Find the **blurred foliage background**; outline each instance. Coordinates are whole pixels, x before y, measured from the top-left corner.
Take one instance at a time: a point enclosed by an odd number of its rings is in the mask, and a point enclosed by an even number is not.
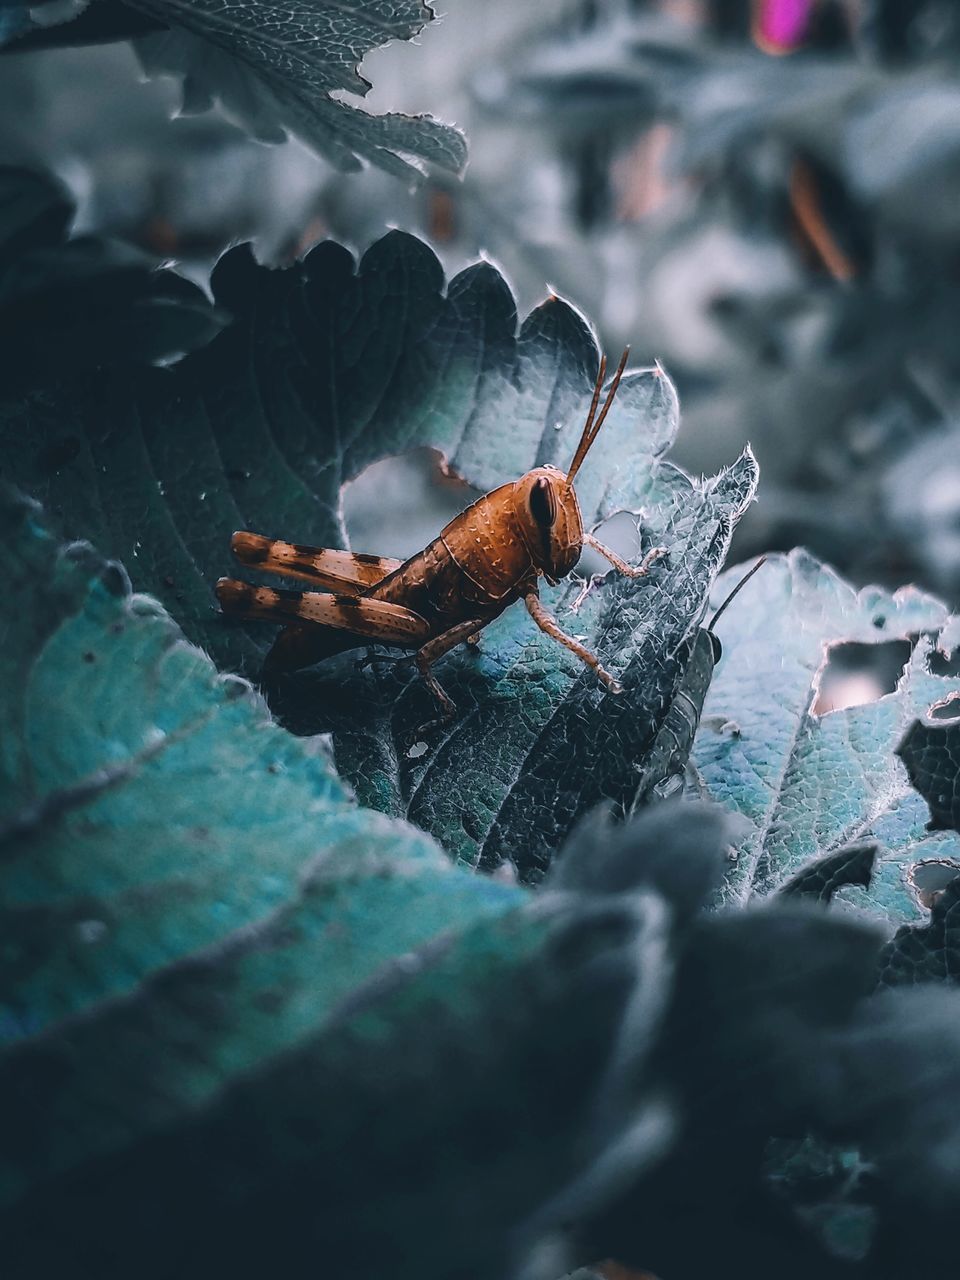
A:
[[[73,1095],[41,1056],[14,1060],[7,1098],[33,1208],[9,1222],[34,1249],[38,1237],[63,1269],[76,1266],[72,1240],[96,1249],[119,1230],[115,1272],[132,1257],[154,1277],[194,1231],[215,1251],[240,1219],[228,1262],[242,1276],[273,1262],[276,1237],[314,1253],[317,1194],[306,1151],[319,1156],[347,1252],[363,1274],[383,1273],[383,1256],[450,1275],[445,1259],[466,1250],[478,1267],[512,1223],[536,1237],[566,1221],[570,1202],[550,1189],[597,1186],[579,1179],[584,1160],[641,1179],[578,1248],[656,1267],[661,1246],[665,1276],[703,1275],[698,1252],[735,1260],[740,1277],[853,1275],[846,1262],[871,1250],[872,1275],[945,1275],[943,1223],[958,1204],[954,1004],[926,994],[849,1013],[873,984],[881,934],[860,933],[857,904],[899,927],[882,951],[884,984],[954,980],[957,973],[957,693],[944,677],[958,675],[955,618],[933,651],[931,636],[960,602],[960,11],[954,0],[453,0],[415,47],[402,38],[364,57],[367,153],[391,130],[406,127],[395,112],[430,113],[463,129],[471,158],[462,177],[435,166],[413,183],[398,154],[376,157],[386,168],[349,168],[352,149],[336,150],[341,87],[315,95],[327,118],[311,138],[326,159],[274,125],[271,146],[188,89],[189,113],[175,78],[144,78],[142,37],[156,37],[155,11],[210,16],[219,0],[0,0],[0,164],[50,170],[69,189],[0,172],[0,350],[12,396],[32,383],[39,392],[21,420],[37,422],[40,448],[25,466],[54,492],[83,443],[108,458],[138,402],[118,378],[115,392],[70,404],[62,436],[60,376],[103,363],[115,343],[129,365],[166,362],[211,340],[231,307],[257,312],[263,275],[242,252],[222,266],[217,308],[203,294],[219,256],[232,244],[252,240],[262,263],[285,266],[327,237],[361,250],[401,226],[435,246],[449,275],[487,254],[513,282],[521,313],[555,290],[589,317],[614,355],[628,341],[639,366],[659,360],[676,383],[682,407],[680,439],[670,455],[692,472],[716,472],[750,440],[762,467],[759,498],[735,533],[733,559],[804,545],[856,584],[914,581],[946,598],[945,606],[914,593],[858,595],[801,551],[768,564],[725,617],[726,672],[705,704],[693,779],[705,794],[734,799],[740,827],[690,835],[663,809],[642,840],[676,866],[681,841],[704,842],[689,885],[657,869],[624,881],[622,869],[636,864],[631,827],[622,844],[603,825],[581,826],[556,886],[585,898],[542,946],[537,930],[489,925],[525,894],[510,878],[440,879],[448,863],[426,836],[352,805],[317,738],[304,742],[271,728],[194,649],[165,665],[172,625],[76,545],[56,560],[29,507],[3,508],[16,581],[44,593],[18,644],[5,646],[12,712],[31,751],[51,746],[56,769],[38,768],[22,749],[30,805],[7,827],[23,843],[47,827],[52,899],[62,916],[35,942],[35,916],[15,916],[21,935],[10,934],[42,991],[50,953],[56,999],[116,991],[232,932],[241,945],[218,970],[184,969],[159,998],[106,1004],[61,1043],[81,1085]],[[527,642],[502,630],[491,655],[507,654],[495,678],[471,667],[461,687],[483,715],[465,717],[458,749],[421,763],[392,736],[397,694],[362,702],[335,672],[349,726],[338,728],[337,766],[399,780],[384,806],[446,836],[460,829],[480,848],[495,825],[529,852],[536,821],[556,821],[566,770],[589,778],[600,759],[606,792],[615,773],[560,668],[545,667],[533,716],[515,714],[535,680],[513,681],[513,654]],[[709,522],[728,528],[749,500],[755,474],[749,457],[725,511],[715,511],[716,487],[688,485],[673,572],[620,623],[639,639],[630,659],[654,696],[606,737],[629,769],[650,758],[684,756],[717,652],[702,630],[707,674],[689,660],[683,673],[675,660],[727,546]],[[139,560],[143,488],[130,485],[127,454],[101,464],[138,585],[150,573],[181,603],[183,584],[160,568],[174,542],[180,565],[210,550],[225,565],[229,524],[160,476],[194,476],[201,436],[179,404],[176,376],[147,426],[163,464],[145,526],[162,534]],[[55,826],[82,778],[112,779],[116,731],[83,736],[101,688],[122,705],[134,782],[162,669],[171,706],[200,707],[184,741],[183,775],[158,769],[186,836],[170,851],[166,793],[143,769],[148,800],[118,803],[132,826],[86,826],[77,806],[78,845]],[[344,494],[351,537],[359,551],[405,555],[463,507],[470,490],[431,451],[374,462]],[[386,956],[415,995],[391,1007],[387,1058],[404,1070],[385,1072],[362,1037],[331,1057],[327,1110],[315,1113],[286,1075],[285,1034],[320,1062],[348,1020],[311,1039],[357,980],[356,953],[376,972]],[[192,1105],[195,1063],[238,1077],[281,1050],[281,1072],[263,1074],[260,1095],[234,1094],[252,1118],[249,1167],[257,1172],[233,1202],[219,1206],[195,1188],[237,1149],[234,1112],[207,1110],[168,1147],[169,1165],[140,1137]],[[116,851],[145,846],[175,889],[94,908],[87,895],[60,908],[85,839],[109,862]],[[233,383],[245,330],[227,338],[208,360],[217,411],[209,416],[205,461],[216,462],[210,496],[246,482],[216,445],[231,434],[251,385]],[[391,370],[390,319],[400,332],[424,246],[392,247],[403,284],[361,299],[381,368]],[[561,1092],[616,1028],[615,1105],[652,1118],[649,1130],[622,1130],[581,1104],[594,1082]],[[264,364],[279,368],[277,404],[310,360],[321,325],[289,325],[286,350],[265,340],[291,297],[299,297],[296,270],[258,333]],[[827,1271],[773,1217],[769,1235],[756,1229],[771,1208],[756,1169],[826,1235],[847,1215]],[[268,940],[272,964],[248,922],[299,890],[300,860],[322,840],[337,842],[331,859]],[[466,948],[441,955],[440,1000],[407,955],[450,924],[451,883]],[[729,911],[690,922],[722,873],[739,895],[784,897],[771,911]],[[101,1165],[95,1178],[82,1166],[100,1138],[100,1098],[139,1162]],[[349,445],[366,459],[393,447],[407,382],[388,421]],[[60,1231],[47,1229],[44,1179],[59,1168],[61,1136],[76,1178],[52,1201]],[[434,161],[461,168],[456,134],[419,123]],[[343,254],[315,267],[310,288],[337,303]],[[412,1204],[398,1251],[390,1216],[371,1234],[369,1206]],[[105,1050],[114,1020],[128,1018],[136,1069]],[[188,994],[199,975],[241,997],[216,1007]],[[64,608],[75,626],[58,652],[41,629]],[[665,1160],[660,1096],[677,1108],[676,1146]],[[822,713],[870,702],[904,676],[898,696],[857,716]],[[791,897],[842,904],[833,916],[791,913]],[[346,1156],[324,1165],[324,1145],[312,1138],[332,1123]],[[117,884],[136,890],[142,863],[116,854]],[[146,1218],[117,1211],[127,1187],[159,1189],[141,1198]],[[627,554],[637,553],[628,515],[604,538]],[[357,922],[355,953],[327,926],[328,914]],[[356,847],[379,843],[398,873],[375,861],[356,867]],[[443,1159],[395,1157],[433,1134]],[[809,1124],[845,1147],[823,1152],[805,1147]],[[676,924],[627,902],[622,917],[617,895],[637,892]],[[567,345],[580,372],[595,358],[591,340]],[[41,1041],[30,1018],[8,1020],[6,1034]],[[357,1145],[356,1115],[390,1117]],[[193,914],[182,908],[184,866],[197,878]],[[258,826],[264,767],[277,802]],[[188,602],[206,627],[208,578]],[[185,1048],[181,1059],[141,1048],[151,1038]],[[394,0],[389,12],[419,21],[417,0]],[[624,1011],[622,992],[666,992]],[[703,1230],[690,1230],[690,1205],[705,1205]],[[339,487],[329,497],[327,529],[337,526]],[[313,699],[329,716],[332,699],[321,684]],[[277,874],[277,851],[288,857],[290,884]],[[863,1211],[879,1217],[871,1245]],[[276,5],[291,28],[297,5]],[[504,1136],[522,1115],[515,1150]],[[35,800],[33,773],[52,789]],[[7,419],[18,446],[24,433],[17,417]]]
[[[764,475],[758,503],[737,534],[735,557],[803,544],[858,583],[919,581],[955,605],[960,599],[960,354],[956,340],[960,279],[960,10],[945,0],[541,0],[535,5],[452,1],[416,46],[400,40],[366,57],[372,111],[428,111],[465,129],[471,155],[464,179],[435,174],[414,188],[375,168],[344,175],[296,141],[265,147],[216,111],[177,117],[179,89],[170,77],[143,81],[138,57],[128,42],[44,48],[36,33],[6,47],[0,81],[0,160],[48,166],[68,184],[79,203],[79,228],[131,241],[202,282],[222,249],[251,238],[263,262],[284,264],[327,235],[362,250],[392,225],[427,236],[451,272],[486,253],[506,271],[525,310],[552,286],[595,320],[608,350],[630,342],[640,364],[661,359],[679,388],[684,418],[675,457],[693,471],[713,471],[750,439]],[[423,457],[380,466],[347,499],[356,546],[400,555],[418,548],[465,497]],[[69,24],[54,29],[57,42],[76,38]]]

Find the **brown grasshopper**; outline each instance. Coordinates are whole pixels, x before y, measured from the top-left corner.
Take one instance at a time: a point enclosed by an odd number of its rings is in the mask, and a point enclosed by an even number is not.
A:
[[[372,642],[416,650],[416,667],[448,720],[455,715],[455,706],[432,673],[434,663],[461,642],[467,642],[521,597],[538,627],[590,666],[611,693],[623,692],[618,682],[578,640],[566,634],[540,602],[538,584],[541,574],[552,585],[572,571],[587,544],[608,559],[621,574],[641,578],[664,549],[654,547],[637,567],[629,564],[585,530],[573,482],[613,403],[630,349],[623,354],[599,415],[597,411],[607,365],[602,358],[584,430],[567,473],[545,464],[486,494],[456,516],[426,548],[404,561],[285,542],[244,531],[234,532],[230,546],[236,558],[246,566],[311,582],[323,590],[278,590],[228,578],[219,579],[215,590],[223,613],[238,617],[285,623],[266,659],[265,674],[304,668],[332,655]]]

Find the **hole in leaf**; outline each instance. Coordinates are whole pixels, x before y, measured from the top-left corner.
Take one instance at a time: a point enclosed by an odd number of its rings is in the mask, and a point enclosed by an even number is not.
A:
[[[926,718],[930,721],[935,721],[943,723],[960,722],[960,692],[953,692],[945,698],[931,705],[927,711]]]
[[[343,514],[351,546],[360,552],[405,560],[425,547],[451,519],[481,495],[443,465],[442,457],[435,449],[419,448],[408,453],[378,460],[345,485],[342,494]]]
[[[631,563],[637,563],[651,544],[649,531],[642,542],[637,517],[626,511],[616,512],[596,530],[596,535],[603,544]],[[575,572],[583,576],[594,574],[606,575],[611,569],[609,561],[589,547],[585,547]]]
[[[960,677],[960,646],[947,655],[938,649],[934,649],[929,656],[927,665],[932,675],[955,678]]]
[[[947,887],[960,873],[960,864],[948,859],[922,861],[912,865],[907,872],[907,880],[921,906],[930,910]]]
[[[877,644],[866,644],[854,642],[841,642],[828,647],[825,660],[818,674],[813,714],[822,716],[828,712],[869,703],[894,691],[912,652],[912,646],[909,640],[892,640]]]

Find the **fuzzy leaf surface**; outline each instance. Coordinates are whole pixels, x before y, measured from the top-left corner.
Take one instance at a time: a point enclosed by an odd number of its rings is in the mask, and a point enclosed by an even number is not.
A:
[[[858,592],[803,550],[772,558],[748,584],[717,626],[725,650],[705,704],[693,755],[711,796],[744,818],[749,826],[727,878],[726,895],[736,901],[785,889],[818,860],[857,842],[875,842],[879,846],[869,891],[855,884],[863,878],[862,860],[851,860],[851,885],[835,889],[840,900],[858,904],[896,924],[924,922],[929,918],[911,883],[911,868],[927,859],[957,859],[960,847],[956,833],[928,831],[928,806],[913,787],[896,750],[908,727],[932,704],[960,689],[960,681],[931,672],[932,640],[949,620],[945,605],[911,587],[892,594],[872,586]],[[868,703],[818,715],[812,711],[828,646],[847,641],[874,643],[921,635],[894,692]],[[714,591],[718,601],[742,573],[740,568],[728,570]]]
[[[232,569],[228,551],[231,532],[240,527],[319,546],[344,546],[340,487],[378,458],[425,444],[441,451],[455,471],[483,491],[516,478],[540,462],[567,465],[581,430],[599,358],[595,335],[575,308],[552,296],[519,324],[509,287],[492,266],[480,263],[446,284],[436,256],[415,238],[392,232],[356,262],[342,247],[324,243],[293,269],[268,272],[242,248],[225,255],[212,277],[215,300],[235,319],[212,344],[171,369],[91,378],[68,389],[41,390],[0,410],[0,442],[8,474],[56,513],[67,536],[86,536],[129,565],[136,587],[161,597],[185,631],[223,666],[256,678],[274,628],[230,625],[215,610],[212,583]],[[645,767],[650,750],[672,770],[683,764],[657,740],[685,673],[710,584],[722,565],[732,529],[753,495],[758,472],[749,451],[713,481],[694,481],[663,459],[677,428],[677,398],[667,377],[657,368],[627,373],[599,443],[577,477],[578,496],[588,528],[624,508],[640,514],[645,539],[669,550],[643,580],[609,575],[574,614],[575,583],[544,594],[562,625],[596,651],[627,689],[620,698],[604,694],[596,679],[515,606],[484,632],[480,655],[451,655],[437,667],[460,712],[449,733],[431,736],[418,756],[408,755],[417,727],[434,715],[432,700],[406,670],[358,672],[351,654],[285,680],[275,703],[284,721],[299,732],[335,731],[337,762],[364,802],[425,826],[459,859],[489,867],[509,856],[533,879],[579,814],[604,797],[624,805],[660,780]]]

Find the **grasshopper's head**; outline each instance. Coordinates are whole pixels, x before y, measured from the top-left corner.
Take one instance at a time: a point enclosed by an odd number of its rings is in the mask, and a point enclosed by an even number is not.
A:
[[[588,414],[579,443],[567,473],[549,465],[541,466],[527,473],[516,484],[516,510],[526,544],[537,567],[550,580],[555,581],[569,574],[579,560],[583,543],[582,517],[573,484],[574,477],[596,438],[615,397],[629,354],[629,347],[623,353],[602,408],[597,412],[606,370],[606,360],[602,357]]]
[[[551,581],[556,581],[570,573],[580,558],[583,542],[583,525],[577,497],[564,472],[546,464],[527,473],[515,485],[515,509],[525,543],[537,568]]]

